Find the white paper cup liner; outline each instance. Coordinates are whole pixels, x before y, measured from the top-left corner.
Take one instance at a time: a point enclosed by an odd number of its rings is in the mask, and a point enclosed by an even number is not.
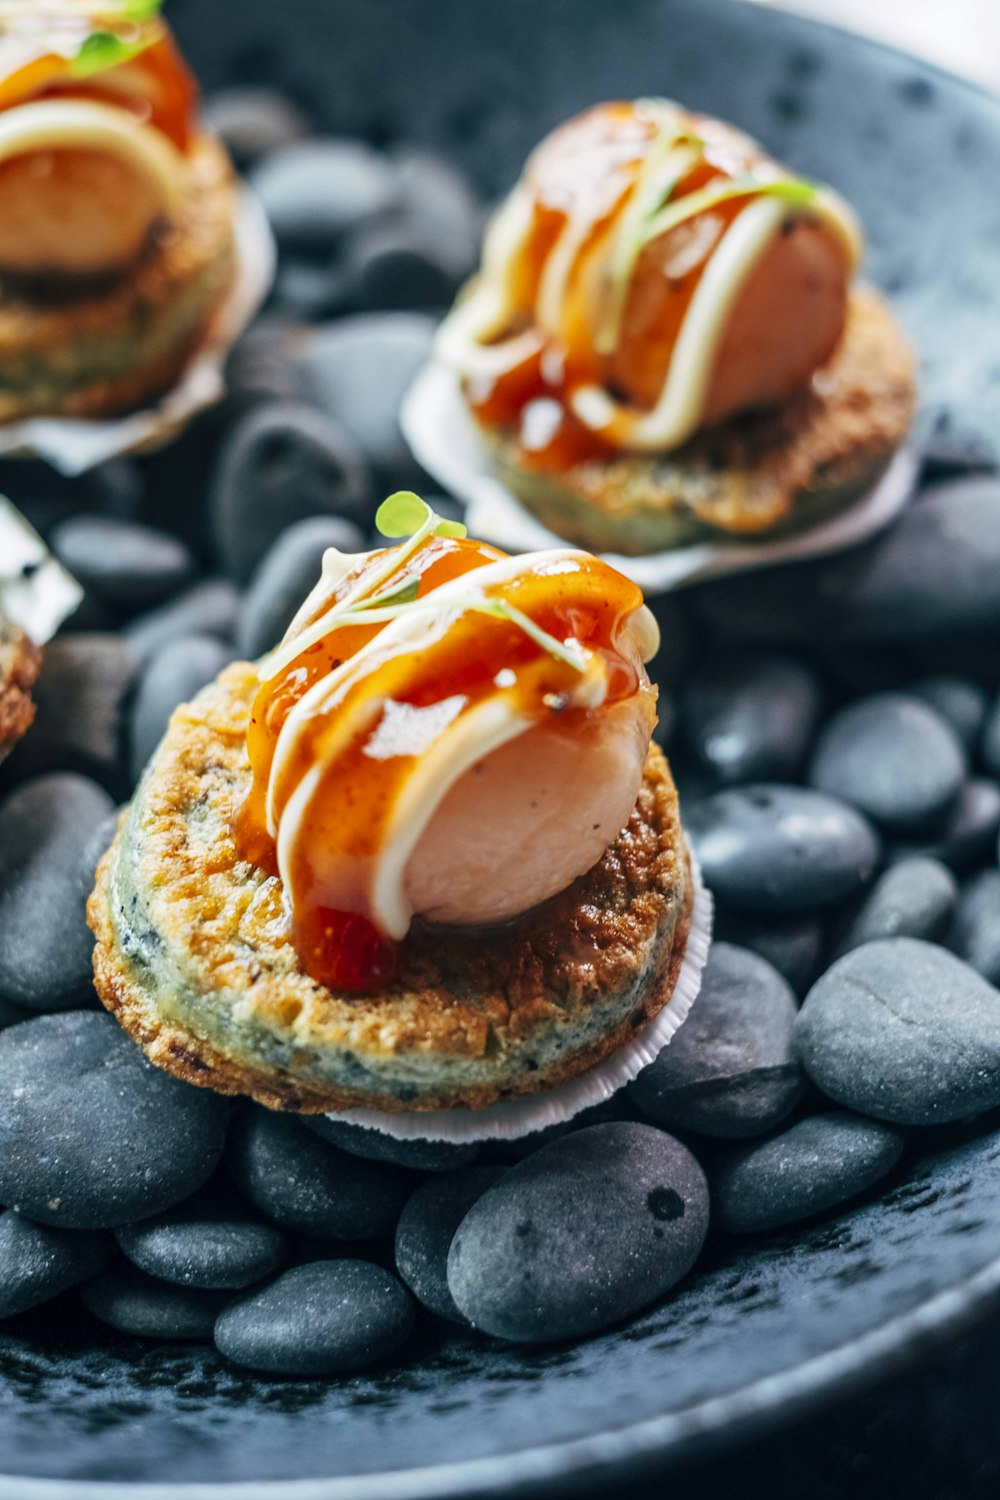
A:
[[[693,900],[686,950],[672,996],[667,1005],[635,1034],[628,1044],[580,1076],[535,1095],[498,1103],[476,1111],[463,1109],[402,1113],[358,1109],[329,1115],[332,1120],[373,1129],[400,1140],[422,1139],[460,1143],[517,1138],[570,1120],[583,1111],[605,1101],[634,1079],[660,1052],[684,1022],[699,992],[711,941],[714,900],[705,887],[695,854],[689,847]]]
[[[400,418],[403,433],[417,461],[442,487],[466,504],[469,532],[512,553],[564,545],[564,540],[539,523],[496,476],[463,397],[456,374],[440,362],[432,361],[421,371],[404,400]],[[897,454],[879,483],[842,512],[794,535],[759,541],[711,541],[637,557],[608,553],[602,559],[635,582],[650,596],[712,578],[777,564],[798,561],[851,547],[882,530],[902,511],[913,495],[918,471],[917,458],[905,448]]]
[[[50,553],[41,538],[10,502],[0,495],[0,612],[17,625],[39,646],[48,641],[65,618],[77,608],[83,597],[83,588]]]
[[[198,412],[216,403],[224,395],[224,365],[231,347],[260,307],[273,281],[276,261],[275,243],[262,209],[250,192],[243,188],[238,195],[234,227],[237,272],[209,339],[196,352],[177,385],[160,398],[156,405],[119,418],[87,420],[58,417],[34,417],[0,426],[0,456],[40,458],[62,474],[73,478],[111,459],[133,452],[151,450],[170,442]]]

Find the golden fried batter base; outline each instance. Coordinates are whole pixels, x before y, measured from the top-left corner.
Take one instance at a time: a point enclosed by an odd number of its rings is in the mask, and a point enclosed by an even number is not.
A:
[[[487,933],[416,925],[402,948],[401,976],[381,994],[359,996],[332,992],[304,975],[289,937],[280,882],[237,857],[230,822],[250,779],[244,738],[257,675],[251,665],[239,662],[176,714],[112,847],[101,863],[87,913],[96,938],[95,983],[105,1005],[155,1064],[191,1083],[253,1098],[272,1109],[315,1113],[365,1107],[389,1111],[477,1107],[548,1088],[591,1067],[616,1049],[669,1001],[684,957],[693,891],[675,790],[663,753],[651,747],[640,796],[628,826],[586,876],[529,916]],[[360,1081],[343,1077],[345,1058],[365,1070]]]
[[[41,666],[42,652],[19,628],[0,616],[0,762],[6,757],[31,724],[35,715],[35,708],[30,695]]]
[[[127,273],[96,289],[33,287],[15,279],[0,281],[0,422],[38,414],[96,418],[130,411],[172,387],[210,331],[234,276],[235,178],[226,152],[213,137],[203,136],[193,145],[189,159],[189,204],[182,221],[155,231],[143,255]]]
[[[798,529],[846,506],[877,482],[908,432],[916,402],[916,362],[912,349],[883,299],[871,288],[857,288],[850,295],[845,331],[830,361],[814,377],[810,384],[776,408],[739,417],[699,432],[680,448],[661,455],[628,454],[580,462],[559,475],[526,471],[514,435],[482,424],[479,429],[504,483],[552,532],[591,549],[639,555],[714,537],[753,538]]]

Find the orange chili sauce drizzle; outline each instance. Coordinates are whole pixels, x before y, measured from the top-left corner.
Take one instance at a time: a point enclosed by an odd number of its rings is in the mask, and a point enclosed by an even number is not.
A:
[[[470,611],[432,625],[429,649],[396,646],[341,681],[334,712],[317,712],[305,727],[275,792],[278,815],[311,766],[322,760],[333,767],[309,802],[309,838],[294,850],[288,881],[293,941],[305,972],[316,981],[342,992],[362,993],[382,988],[398,972],[398,948],[364,914],[334,910],[308,897],[315,884],[306,843],[361,869],[377,857],[387,825],[416,758],[401,745],[388,754],[372,753],[373,738],[393,713],[416,714],[451,700],[464,712],[498,692],[497,675],[503,668],[514,673],[513,697],[519,712],[539,719],[554,711],[578,678],[574,668],[546,653],[516,625]],[[573,638],[604,657],[609,702],[621,701],[638,691],[640,669],[617,648],[622,624],[642,601],[638,588],[601,563],[583,559],[563,575],[523,575],[503,585],[503,595],[559,640]],[[263,815],[277,737],[294,703],[337,664],[349,660],[380,627],[349,625],[334,629],[258,692],[247,736],[254,781],[233,825],[239,855],[275,874],[275,853]],[[480,543],[433,537],[402,565],[421,574],[421,594],[503,556]],[[323,750],[341,714],[374,704],[375,718],[361,716],[360,727],[329,761]],[[569,733],[582,710],[567,708],[564,722]]]
[[[139,53],[106,69],[79,78],[73,73],[71,59],[59,53],[43,51],[5,72],[3,50],[0,46],[0,111],[31,101],[55,98],[75,98],[88,99],[124,108],[168,137],[184,153],[191,147],[198,96],[197,85],[163,22],[156,22],[156,37]],[[89,28],[81,29],[81,43]]]
[[[478,422],[515,431],[521,466],[533,472],[563,472],[577,463],[608,458],[613,446],[576,417],[570,403],[574,390],[595,383],[622,400],[626,385],[642,398],[632,404],[649,410],[660,391],[680,329],[717,242],[747,201],[739,196],[709,209],[718,232],[702,254],[679,275],[669,273],[669,259],[705,212],[643,247],[634,268],[615,353],[601,356],[593,347],[571,276],[569,284],[569,327],[565,346],[541,337],[537,350],[498,374],[469,376],[465,383],[465,396]],[[571,122],[541,149],[525,175],[534,192],[533,223],[515,269],[515,301],[530,318],[547,258],[563,230],[580,210],[593,214],[592,226],[577,256],[576,270],[613,235],[618,219],[639,176],[645,143],[653,136],[653,125],[622,106],[609,106],[586,140],[567,154],[558,152],[559,144],[587,121]],[[704,155],[677,185],[670,201],[748,169],[752,158],[706,145]],[[600,195],[595,213],[593,195]]]

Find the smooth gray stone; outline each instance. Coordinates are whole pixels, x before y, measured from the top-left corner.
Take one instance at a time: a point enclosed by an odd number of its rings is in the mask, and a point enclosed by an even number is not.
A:
[[[108,516],[82,513],[65,519],[52,532],[49,539],[52,550],[81,584],[108,605],[129,611],[158,604],[175,595],[187,583],[194,570],[194,560],[186,545],[165,531]]]
[[[700,761],[712,771],[719,785],[766,780],[782,781],[794,778],[800,770],[817,725],[821,704],[821,690],[813,673],[793,659],[772,655],[738,652],[720,656],[703,665],[681,695],[678,715],[687,741]]]
[[[720,630],[741,640],[760,639],[787,642],[887,642],[922,641],[951,632],[996,632],[1000,625],[1000,483],[994,475],[981,475],[942,483],[924,491],[894,524],[873,540],[833,557],[788,568],[781,566],[708,585],[699,591],[702,610]]]
[[[479,1154],[477,1145],[418,1139],[397,1139],[381,1131],[350,1124],[324,1115],[303,1116],[303,1123],[324,1139],[353,1155],[369,1160],[384,1162],[422,1172],[444,1172],[467,1166]]]
[[[295,352],[307,336],[308,330],[304,322],[287,314],[270,310],[254,321],[231,350],[226,365],[226,382],[229,393],[237,399],[251,400],[259,398],[296,402],[308,399],[308,384],[302,371],[295,361]]]
[[[113,1241],[105,1232],[62,1230],[38,1224],[10,1210],[0,1213],[0,1318],[6,1318],[36,1307],[103,1270],[115,1254]]]
[[[971,778],[963,784],[956,803],[923,851],[945,863],[960,874],[994,857],[1000,826],[1000,783],[984,778]]]
[[[893,865],[879,878],[855,916],[838,946],[838,955],[872,941],[892,937],[909,937],[937,942],[948,928],[958,895],[958,886],[950,870],[938,860],[918,855],[903,860]]]
[[[386,159],[363,142],[351,139],[326,138],[296,141],[268,155],[250,175],[250,184],[260,200],[280,245],[330,252],[344,233],[384,214],[400,200],[396,177]]]
[[[46,646],[41,673],[33,693],[38,713],[30,733],[9,758],[11,767],[35,772],[74,771],[95,778],[114,796],[126,795],[129,788],[123,753],[125,705],[136,678],[137,667],[121,635],[106,633],[80,633],[57,637]]]
[[[310,127],[300,110],[286,95],[266,87],[233,87],[209,94],[202,105],[202,119],[206,128],[220,138],[240,169],[251,167],[263,158],[307,135]]]
[[[230,1299],[231,1294],[175,1285],[152,1278],[123,1262],[85,1285],[81,1292],[83,1303],[96,1318],[117,1330],[135,1337],[168,1341],[211,1341],[217,1317]]]
[[[319,580],[324,551],[332,547],[347,553],[364,550],[364,537],[352,523],[335,516],[317,516],[292,525],[279,536],[255,572],[241,602],[236,632],[237,644],[240,654],[254,660],[278,644],[304,600]]]
[[[377,310],[448,307],[460,283],[446,245],[431,227],[404,220],[372,226],[357,237],[345,261],[346,290],[352,306],[362,310]],[[329,294],[325,306],[330,304]]]
[[[716,914],[714,936],[752,951],[776,969],[788,983],[796,995],[802,995],[816,976],[824,951],[825,933],[822,920],[815,917],[765,918],[758,914],[720,909]]]
[[[436,326],[433,318],[414,313],[391,312],[353,316],[316,327],[301,354],[301,361],[319,404],[349,431],[384,484],[418,482],[420,474],[399,428],[399,408],[409,386],[430,355]]]
[[[715,942],[703,975],[701,991],[685,1023],[652,1063],[629,1085],[628,1094],[644,1116],[657,1124],[724,1139],[737,1139],[765,1133],[786,1117],[801,1096],[805,1082],[791,1043],[797,1008],[794,994],[778,971],[752,951],[724,942]]]
[[[726,1151],[713,1164],[711,1183],[713,1223],[732,1233],[743,1234],[767,1231],[798,1222],[839,1205],[864,1192],[896,1166],[904,1146],[904,1133],[887,1125],[838,1111],[805,1118],[770,1140]]]
[[[942,948],[911,938],[899,937],[871,942],[839,958],[810,991],[796,1021],[795,1042],[800,1059],[811,1080],[833,1101],[874,1118],[905,1125],[930,1125],[957,1119],[1000,1105],[1000,993],[967,964]]]
[[[1000,778],[1000,696],[998,696],[989,711],[984,727],[981,745],[981,756],[984,764],[991,775]]]
[[[691,1268],[701,1249],[708,1226],[708,1190],[701,1168],[683,1145],[654,1127],[633,1122],[592,1126],[548,1145],[511,1169],[466,1215],[453,1239],[448,1260],[448,1286],[460,1311],[475,1328],[515,1342],[533,1342],[580,1337],[608,1326],[662,1297]]]
[[[131,1262],[149,1275],[174,1284],[210,1290],[241,1290],[273,1274],[281,1267],[288,1249],[288,1236],[279,1227],[256,1218],[247,1208],[223,1200],[210,1187],[167,1212],[115,1230],[118,1245]]]
[[[0,996],[30,1012],[62,1011],[80,1004],[92,993],[93,939],[86,922],[86,903],[94,881],[84,868],[84,856],[95,834],[115,808],[109,796],[94,782],[76,774],[60,773],[34,778],[15,789],[0,805]]]
[[[166,605],[137,617],[125,630],[123,637],[132,660],[140,666],[149,661],[171,641],[193,634],[208,634],[225,641],[231,639],[235,628],[240,599],[237,589],[228,579],[210,578],[195,586]]]
[[[434,1176],[417,1188],[405,1205],[396,1229],[395,1244],[396,1265],[400,1276],[421,1303],[439,1316],[465,1325],[466,1320],[456,1305],[448,1287],[447,1268],[449,1250],[456,1231],[473,1204],[502,1178],[506,1168],[498,1164],[467,1167]]]
[[[390,1164],[361,1159],[326,1142],[295,1120],[254,1108],[235,1125],[229,1158],[237,1185],[262,1213],[287,1229],[313,1236],[338,1240],[363,1240],[391,1234],[414,1181],[410,1173]]]
[[[961,892],[948,940],[953,951],[993,985],[1000,986],[1000,870],[990,868],[971,879]]]
[[[988,705],[987,694],[978,684],[954,675],[940,674],[923,678],[911,684],[908,691],[928,704],[951,725],[969,758],[973,757],[980,739]]]
[[[267,402],[250,411],[230,430],[220,450],[209,493],[209,515],[214,545],[221,565],[239,584],[247,582],[283,532],[294,522],[317,516],[339,517],[366,526],[370,523],[373,499],[367,467],[356,444],[338,422],[302,403]]]
[[[483,204],[469,181],[449,160],[421,148],[403,145],[389,152],[401,198],[401,211],[407,221],[437,239],[449,275],[457,281],[474,272],[478,262],[484,218]]]
[[[835,713],[819,735],[811,761],[808,780],[815,788],[849,802],[886,829],[908,833],[925,827],[946,814],[956,801],[965,777],[966,763],[961,744],[951,726],[923,701],[905,694],[884,693],[861,700]]]
[[[686,810],[685,825],[700,861],[707,885],[719,899],[736,907],[782,916],[795,912],[813,911],[839,902],[865,886],[875,869],[881,847],[875,831],[863,816],[847,804],[815,790],[769,783],[757,783],[707,796]]]
[[[67,1228],[106,1228],[132,1222],[172,1207],[202,1185],[218,1165],[225,1140],[228,1106],[218,1094],[188,1086],[152,1065],[106,1012],[75,1012],[37,1017],[0,1033],[0,1201],[41,1222]]]
[[[364,1367],[389,1357],[409,1338],[414,1322],[413,1302],[398,1280],[381,1267],[362,1260],[315,1261],[289,1270],[268,1286],[231,1303],[221,1314],[215,1327],[215,1342],[221,1353],[233,1362],[268,1374],[320,1377]]]
[[[165,645],[144,669],[132,707],[130,729],[130,763],[133,780],[138,780],[166,730],[171,714],[178,705],[190,701],[200,689],[215,678],[232,657],[232,651],[217,638],[206,635],[192,635],[179,638]]]

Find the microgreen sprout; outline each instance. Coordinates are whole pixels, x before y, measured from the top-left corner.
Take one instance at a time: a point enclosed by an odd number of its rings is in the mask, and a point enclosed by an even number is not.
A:
[[[100,28],[92,31],[85,38],[70,65],[73,75],[82,78],[104,71],[128,60],[145,50],[151,43],[152,38],[147,34],[120,34],[112,29]],[[108,19],[128,29],[140,27],[154,18],[159,12],[161,0],[120,0],[119,4],[108,10]]]

